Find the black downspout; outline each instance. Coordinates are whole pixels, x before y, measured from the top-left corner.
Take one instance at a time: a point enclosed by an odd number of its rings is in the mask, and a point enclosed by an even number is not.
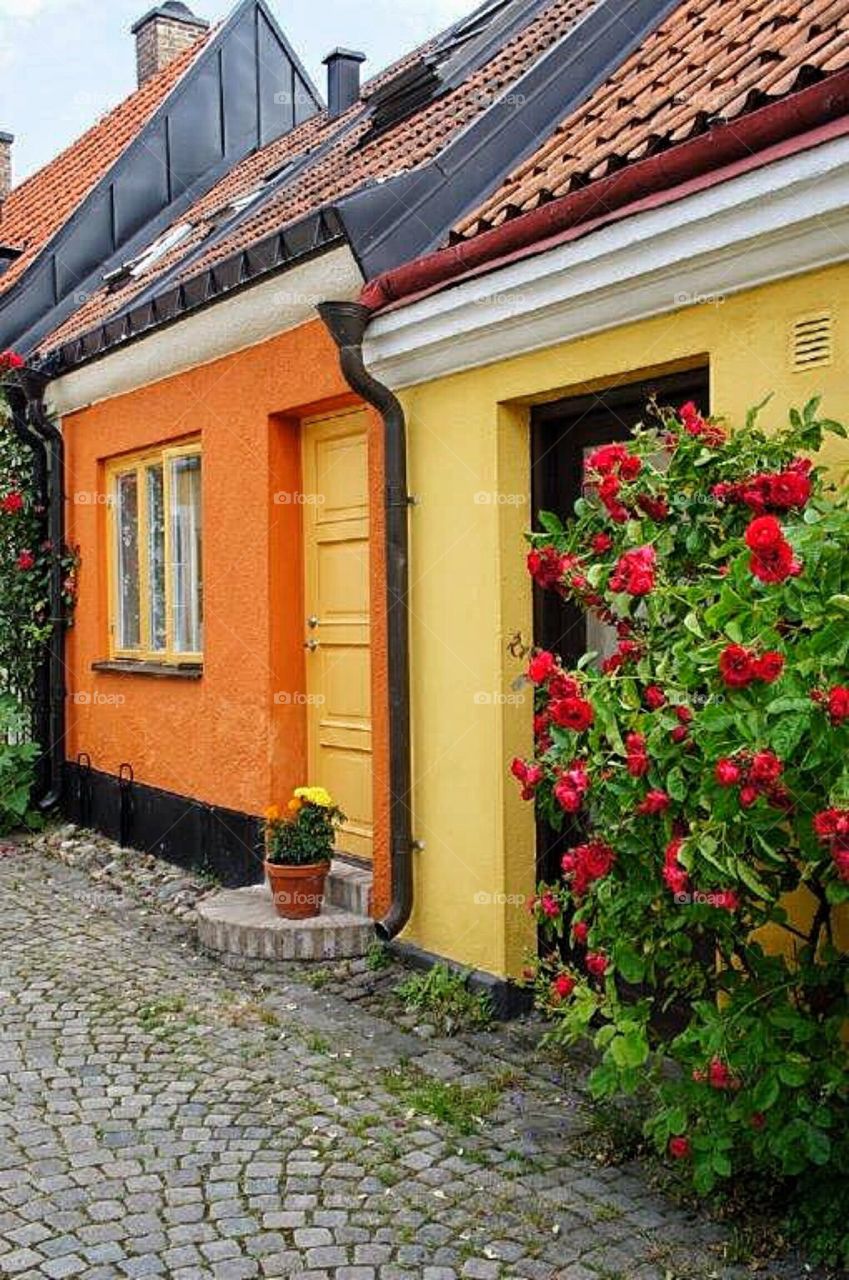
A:
[[[389,708],[390,838],[392,899],[388,914],[375,926],[381,940],[390,941],[402,931],[411,916],[413,901],[413,848],[411,801],[412,780],[409,639],[409,543],[408,514],[410,502],[407,486],[406,425],[403,409],[395,395],[368,372],[363,361],[362,342],[371,314],[368,308],[353,302],[329,302],[318,305],[319,315],[339,348],[341,369],[350,388],[381,413],[384,426],[385,495]]]
[[[10,405],[17,434],[34,450],[36,461],[36,486],[47,510],[47,533],[51,546],[51,566],[49,592],[51,631],[40,687],[45,704],[41,709],[46,735],[43,745],[48,763],[38,802],[40,810],[46,811],[57,807],[61,801],[64,769],[65,711],[65,624],[63,601],[63,571],[62,558],[65,544],[64,443],[61,432],[49,419],[44,407],[44,392],[49,379],[35,370],[23,369],[16,373],[16,385],[9,388]]]

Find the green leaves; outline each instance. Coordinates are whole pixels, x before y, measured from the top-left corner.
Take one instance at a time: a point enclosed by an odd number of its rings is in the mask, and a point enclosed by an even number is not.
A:
[[[639,432],[628,450],[642,463],[617,478],[627,520],[612,520],[592,484],[565,526],[549,516],[541,524],[573,566],[560,587],[568,595],[571,570],[584,581],[571,598],[583,608],[587,592],[597,595],[596,610],[627,644],[602,671],[598,662],[583,662],[575,674],[596,715],[590,732],[578,736],[551,727],[539,812],[556,818],[555,780],[579,758],[591,782],[580,814],[565,819],[574,843],[599,841],[615,851],[615,862],[589,883],[563,885],[568,940],[570,905],[590,927],[589,947],[609,961],[605,978],[586,973],[584,945],[542,964],[541,999],[567,1037],[592,1033],[601,1059],[590,1084],[596,1097],[639,1091],[651,1100],[646,1129],[662,1152],[675,1137],[674,1153],[702,1194],[742,1172],[775,1178],[849,1169],[849,1117],[844,1030],[849,1023],[849,964],[833,942],[843,937],[830,910],[849,901],[832,849],[812,829],[812,815],[831,805],[849,808],[849,725],[836,722],[823,698],[849,678],[849,509],[816,467],[809,473],[812,495],[805,506],[786,504],[787,474],[832,426],[813,399],[781,430],[757,426],[760,405],[724,443],[684,432],[674,417],[663,418],[658,432]],[[777,518],[802,567],[800,576],[768,584],[754,578],[744,534],[762,504]],[[650,591],[639,598],[606,587],[621,555],[650,541],[657,558]],[[743,687],[728,687],[720,674],[719,656],[730,643],[750,649],[757,674]],[[572,996],[552,1009],[549,976],[565,963],[579,982]],[[675,439],[665,473],[653,465],[653,455],[669,432]],[[774,651],[785,659],[782,671],[756,661]],[[739,776],[715,767],[726,756],[739,765]],[[651,791],[664,793],[652,807],[643,804]],[[535,710],[544,717],[548,699],[541,693]],[[647,503],[663,518],[643,517]]]

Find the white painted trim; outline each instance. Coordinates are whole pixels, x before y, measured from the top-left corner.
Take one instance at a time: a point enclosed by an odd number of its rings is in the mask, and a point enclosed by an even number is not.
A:
[[[391,387],[401,388],[495,362],[654,315],[672,311],[710,297],[723,296],[849,258],[849,138],[840,138],[660,207],[630,217],[582,238],[465,282],[377,318],[368,331],[364,354],[371,373]]]
[[[347,300],[358,298],[364,280],[349,249],[343,246],[218,301],[144,337],[118,347],[106,355],[51,382],[48,388],[48,407],[61,417],[88,405],[123,394],[250,347],[315,318],[316,304],[329,298]]]

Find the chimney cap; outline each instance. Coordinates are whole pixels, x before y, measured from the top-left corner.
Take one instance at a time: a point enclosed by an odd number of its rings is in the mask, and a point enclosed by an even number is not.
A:
[[[15,135],[6,131],[0,130],[0,144],[12,144],[15,139]]]
[[[166,0],[161,4],[151,9],[135,22],[131,28],[131,33],[135,34],[153,19],[159,17],[206,30],[211,25],[208,21],[195,15],[182,0]]]
[[[364,63],[367,59],[367,54],[357,51],[338,47],[329,52],[322,61],[323,65],[327,65],[332,61],[339,59],[343,59],[359,63]]]

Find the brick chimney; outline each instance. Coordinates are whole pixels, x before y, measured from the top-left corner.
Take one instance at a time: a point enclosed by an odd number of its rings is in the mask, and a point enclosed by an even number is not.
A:
[[[167,65],[208,30],[209,24],[206,20],[196,17],[182,0],[167,0],[152,9],[136,22],[131,29],[136,38],[137,79],[139,86],[143,85],[149,78]]]
[[[14,136],[7,132],[0,131],[0,206],[5,200],[12,190],[12,145],[14,141]]]

